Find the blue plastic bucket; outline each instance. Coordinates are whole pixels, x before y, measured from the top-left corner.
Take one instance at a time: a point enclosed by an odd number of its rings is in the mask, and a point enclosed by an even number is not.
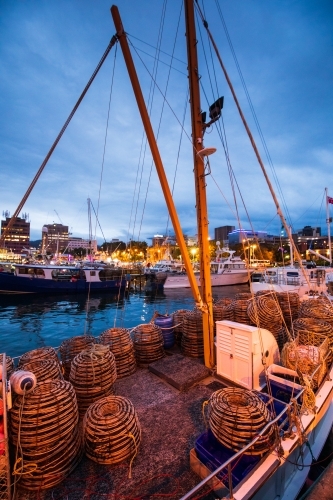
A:
[[[160,315],[155,318],[154,323],[161,328],[162,336],[163,334],[164,344],[164,348],[167,349],[173,347],[174,343],[175,343],[174,324],[173,316],[164,315]]]

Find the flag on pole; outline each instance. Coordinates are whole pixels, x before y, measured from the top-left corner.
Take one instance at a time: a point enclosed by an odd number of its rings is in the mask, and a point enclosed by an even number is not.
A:
[[[333,197],[331,197],[327,196],[327,203],[333,204]]]

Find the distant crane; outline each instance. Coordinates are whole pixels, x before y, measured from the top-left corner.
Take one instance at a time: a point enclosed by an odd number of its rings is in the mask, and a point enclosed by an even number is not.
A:
[[[58,217],[59,220],[62,225],[63,225],[63,224],[62,220],[61,220],[59,215],[57,211],[54,209],[54,211]]]

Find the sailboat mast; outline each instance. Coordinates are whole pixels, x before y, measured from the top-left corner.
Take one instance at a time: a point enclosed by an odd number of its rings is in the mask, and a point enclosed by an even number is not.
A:
[[[206,304],[206,310],[203,315],[204,354],[206,367],[215,365],[214,356],[214,329],[212,305],[212,296],[210,270],[210,261],[208,219],[206,193],[206,184],[204,160],[202,156],[198,154],[203,148],[203,130],[202,115],[200,103],[198,62],[197,51],[197,42],[195,24],[193,0],[184,0],[187,44],[188,70],[190,93],[190,101],[192,128],[192,136],[195,182],[198,240],[200,252],[200,274],[201,294],[204,304]]]

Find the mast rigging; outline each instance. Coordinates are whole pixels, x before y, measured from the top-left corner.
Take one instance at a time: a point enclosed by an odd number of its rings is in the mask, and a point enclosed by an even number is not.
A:
[[[214,354],[214,329],[212,309],[212,300],[210,276],[210,257],[208,237],[208,225],[204,160],[198,153],[203,149],[203,125],[200,104],[196,47],[196,39],[194,23],[194,17],[193,0],[184,0],[186,16],[186,32],[188,49],[191,104],[193,153],[194,161],[199,245],[201,247],[200,266],[201,294],[193,271],[181,228],[156,141],[133,61],[117,6],[111,6],[111,12],[125,61],[152,154],[160,182],[175,232],[194,298],[203,315],[204,360],[207,367],[213,367],[215,363]]]
[[[110,41],[102,57],[76,103],[62,128],[51,147],[40,167],[22,199],[3,232],[0,238],[0,248],[5,245],[6,236],[14,224],[18,215],[23,207],[44,169],[61,138],[74,115],[87,92],[99,71],[111,49],[116,42],[117,41],[115,36],[113,36]]]

